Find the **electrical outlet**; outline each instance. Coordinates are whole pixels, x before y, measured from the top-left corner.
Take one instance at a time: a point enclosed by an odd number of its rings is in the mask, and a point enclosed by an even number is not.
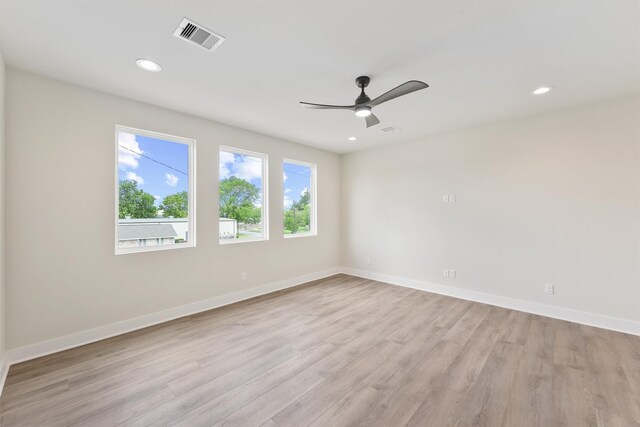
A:
[[[455,194],[450,194],[449,197],[449,202],[454,203],[456,202],[456,198]]]
[[[545,284],[544,287],[545,294],[553,295],[554,293],[554,285],[552,284]]]
[[[449,277],[451,278],[455,278],[456,276],[456,270],[449,270]]]
[[[372,259],[371,257],[367,257],[366,259],[366,263],[369,265],[372,264]]]
[[[448,269],[444,269],[446,270],[443,270],[443,276],[446,278],[448,278],[450,273],[449,274],[449,270]]]
[[[449,195],[444,195],[443,198],[443,202],[447,203],[448,201],[449,203]]]
[[[242,272],[241,275],[241,279],[242,281],[246,280],[246,272]]]

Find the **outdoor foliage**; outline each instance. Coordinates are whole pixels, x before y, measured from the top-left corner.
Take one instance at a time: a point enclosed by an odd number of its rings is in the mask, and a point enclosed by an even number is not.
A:
[[[173,194],[166,196],[163,200],[160,209],[164,210],[164,217],[184,218],[188,217],[188,192],[184,191]]]
[[[306,227],[307,231],[310,226],[310,195],[308,191],[301,196],[300,200],[293,202],[291,206],[284,214],[284,228],[292,234],[297,233],[301,227]]]
[[[137,184],[135,181],[127,180],[122,180],[119,185],[119,218],[123,219],[128,217],[136,219],[141,218],[151,218],[155,217],[157,213],[157,209],[154,203],[155,199],[151,194],[147,193],[143,190],[137,188]]]
[[[229,218],[234,219],[243,224],[258,224],[261,220],[261,208],[254,206],[260,200],[260,189],[246,180],[231,176],[220,181],[219,200],[221,218]]]

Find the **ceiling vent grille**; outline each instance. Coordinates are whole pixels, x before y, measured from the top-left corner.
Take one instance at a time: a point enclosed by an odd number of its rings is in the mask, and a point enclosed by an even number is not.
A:
[[[184,18],[178,27],[174,32],[173,35],[205,49],[209,51],[213,51],[219,47],[225,40],[225,38],[202,26],[186,18]]]

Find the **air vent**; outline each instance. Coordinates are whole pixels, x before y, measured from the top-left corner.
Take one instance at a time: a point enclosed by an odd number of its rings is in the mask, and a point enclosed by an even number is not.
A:
[[[391,127],[382,128],[381,130],[386,133],[394,132],[398,132],[402,130],[398,128],[393,126],[389,126]]]
[[[186,18],[184,18],[174,33],[175,36],[201,47],[209,51],[212,51],[218,48],[225,40],[225,38],[213,32]]]

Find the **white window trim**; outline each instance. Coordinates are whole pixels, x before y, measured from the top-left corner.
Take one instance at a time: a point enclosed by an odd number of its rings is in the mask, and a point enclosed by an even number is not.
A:
[[[308,167],[311,169],[310,183],[311,201],[310,220],[311,226],[309,232],[301,234],[283,234],[284,238],[289,239],[309,237],[314,237],[318,235],[317,218],[317,164],[291,159],[284,158],[282,162],[282,169],[284,172],[284,164],[287,163]],[[282,191],[282,196],[284,201],[284,182],[283,180]]]
[[[269,218],[268,187],[268,155],[265,153],[256,152],[228,146],[220,145],[218,151],[218,161],[217,166],[219,172],[220,158],[220,152],[223,151],[241,155],[245,155],[253,157],[258,157],[262,159],[262,192],[261,196],[262,204],[262,220],[263,226],[262,233],[262,237],[250,239],[234,239],[222,240],[218,238],[219,245],[225,245],[245,243],[251,243],[269,241]],[[218,219],[220,216],[220,210],[218,205]],[[220,181],[220,176],[218,171],[218,184]],[[218,204],[219,202],[219,187],[218,189]],[[218,229],[219,227],[219,220],[218,222]]]
[[[120,125],[115,125],[115,174],[115,221],[114,225],[115,243],[115,255],[135,253],[190,248],[196,247],[196,195],[195,191],[196,185],[195,181],[196,177],[196,153],[195,148],[196,140],[162,133],[144,130]],[[124,132],[168,141],[187,145],[188,149],[189,174],[188,177],[188,222],[189,238],[188,242],[179,244],[148,246],[132,248],[119,248],[118,229],[119,221],[119,187],[118,136],[119,132]]]

